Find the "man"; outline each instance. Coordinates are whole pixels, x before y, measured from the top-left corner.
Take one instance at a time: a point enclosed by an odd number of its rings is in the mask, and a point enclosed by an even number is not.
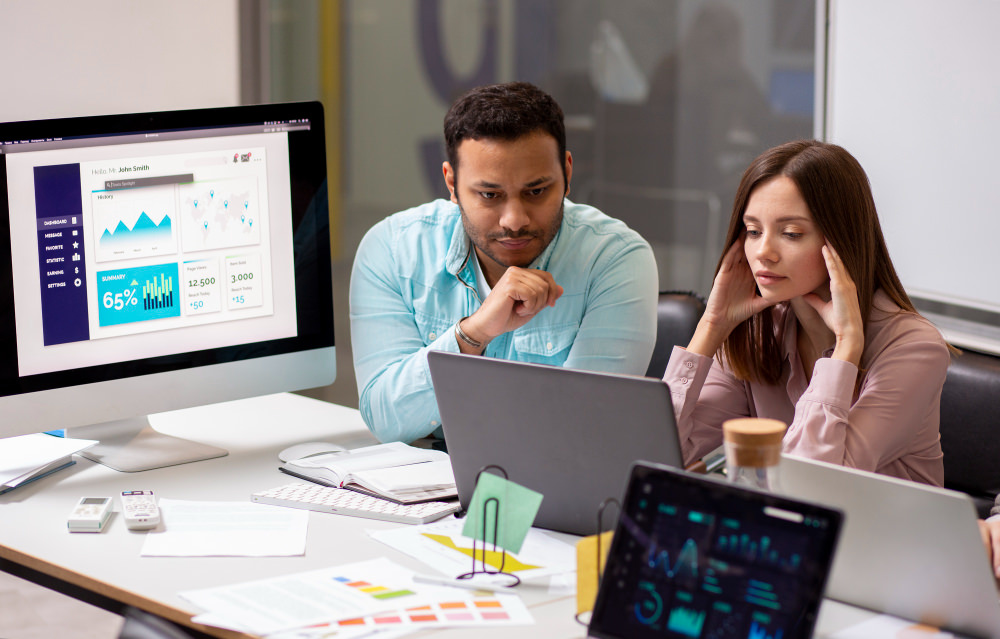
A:
[[[524,82],[475,88],[453,103],[443,123],[448,159],[441,168],[450,197],[392,215],[375,225],[361,241],[353,267],[350,291],[352,344],[363,419],[380,441],[411,441],[438,431],[440,419],[428,369],[427,351],[442,350],[600,371],[642,374],[648,365],[656,332],[657,270],[650,247],[638,234],[593,208],[566,201],[572,176],[572,158],[566,147],[562,110],[549,95]]]

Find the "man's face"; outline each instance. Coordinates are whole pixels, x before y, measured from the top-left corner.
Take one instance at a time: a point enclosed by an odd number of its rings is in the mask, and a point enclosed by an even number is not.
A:
[[[448,161],[444,163],[443,172],[453,202],[459,205],[465,230],[475,248],[488,282],[492,287],[509,266],[526,267],[541,254],[557,233],[562,222],[563,202],[571,175],[572,159],[567,151],[565,161],[565,183],[556,140],[548,134],[538,132],[511,141],[491,139],[463,140],[457,148],[459,171],[455,171]]]

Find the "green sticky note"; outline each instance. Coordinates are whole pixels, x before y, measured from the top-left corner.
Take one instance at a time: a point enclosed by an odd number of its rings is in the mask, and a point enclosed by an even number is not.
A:
[[[519,552],[536,515],[543,497],[542,494],[493,474],[484,471],[479,477],[477,485],[470,502],[462,534],[492,545],[496,530],[496,545],[515,553]],[[491,498],[496,498],[499,503],[497,508],[491,501],[487,508],[486,501]],[[499,511],[499,530],[496,529],[496,515]],[[486,514],[484,535],[484,507]]]

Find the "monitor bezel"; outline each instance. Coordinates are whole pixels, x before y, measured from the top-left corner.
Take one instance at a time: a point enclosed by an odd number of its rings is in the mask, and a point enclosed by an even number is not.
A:
[[[167,373],[176,381],[184,378],[177,375],[191,369],[334,348],[335,344],[331,269],[324,112],[321,104],[316,101],[39,120],[0,123],[0,309],[0,406],[11,398]],[[292,222],[294,237],[297,336],[241,345],[188,351],[175,354],[27,376],[18,375],[10,222],[12,213],[8,197],[6,155],[22,151],[21,144],[53,144],[67,146],[95,138],[139,134],[176,132],[179,136],[202,137],[208,132],[244,127],[283,129],[288,131]],[[125,411],[115,417],[131,416],[135,411]]]

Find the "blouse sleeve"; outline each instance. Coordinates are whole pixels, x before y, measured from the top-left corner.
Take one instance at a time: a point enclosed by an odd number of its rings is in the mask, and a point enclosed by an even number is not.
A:
[[[728,419],[751,415],[747,386],[711,358],[674,346],[663,379],[670,386],[679,438],[686,466],[722,444],[722,423]]]
[[[947,348],[942,341],[897,341],[885,348],[870,365],[856,400],[851,406],[859,368],[848,362],[823,357],[816,362],[810,383],[795,407],[795,415],[784,440],[784,452],[870,471],[874,471],[913,452],[934,449],[939,436],[940,396],[950,359]]]

